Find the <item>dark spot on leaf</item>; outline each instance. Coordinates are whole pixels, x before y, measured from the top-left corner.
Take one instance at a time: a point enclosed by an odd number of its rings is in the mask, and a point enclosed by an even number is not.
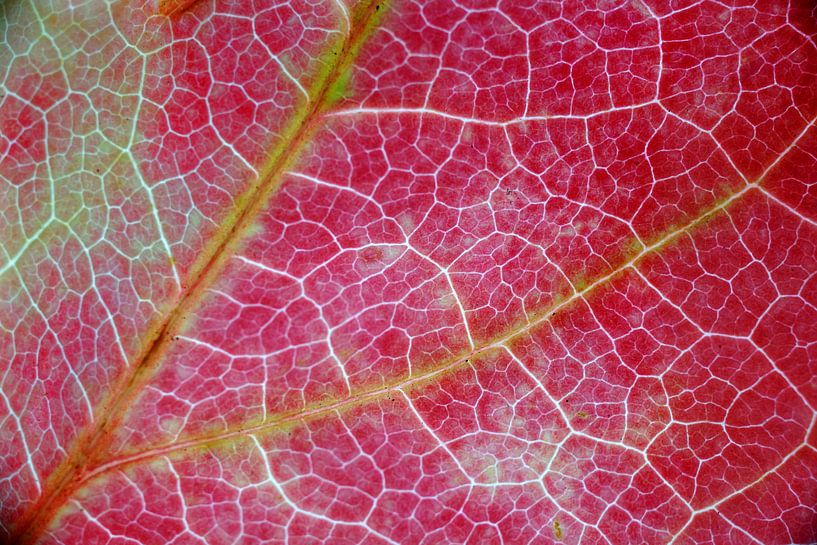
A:
[[[556,519],[553,524],[553,531],[555,539],[559,540],[563,537],[563,533],[560,522]]]

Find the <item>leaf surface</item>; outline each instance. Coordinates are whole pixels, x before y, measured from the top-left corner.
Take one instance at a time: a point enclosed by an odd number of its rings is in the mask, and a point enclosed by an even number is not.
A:
[[[13,0],[0,6],[0,250],[0,540],[7,543],[587,544],[814,543],[817,539],[817,333],[817,127],[817,16],[807,0],[742,2],[497,2],[326,0],[56,2]]]

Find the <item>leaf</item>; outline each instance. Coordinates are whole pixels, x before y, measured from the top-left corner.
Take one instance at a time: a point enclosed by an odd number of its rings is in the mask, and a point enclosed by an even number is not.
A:
[[[0,127],[0,438],[0,541],[7,543],[587,544],[686,543],[812,543],[817,541],[817,381],[817,183],[817,17],[807,0],[715,3],[648,0],[559,2],[258,0],[66,2],[11,0],[0,6]]]

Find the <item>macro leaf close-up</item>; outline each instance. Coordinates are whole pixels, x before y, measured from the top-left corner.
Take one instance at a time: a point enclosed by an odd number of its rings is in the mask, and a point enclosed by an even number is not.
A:
[[[814,545],[817,534],[817,6],[808,0],[0,0],[0,545],[664,545]]]

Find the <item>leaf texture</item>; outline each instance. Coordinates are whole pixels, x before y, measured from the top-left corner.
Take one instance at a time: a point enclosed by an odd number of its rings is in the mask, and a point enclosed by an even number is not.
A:
[[[809,544],[817,542],[817,127],[817,15],[811,1],[544,1],[142,0],[11,0],[0,6],[0,482],[0,542],[20,544],[608,544]]]

